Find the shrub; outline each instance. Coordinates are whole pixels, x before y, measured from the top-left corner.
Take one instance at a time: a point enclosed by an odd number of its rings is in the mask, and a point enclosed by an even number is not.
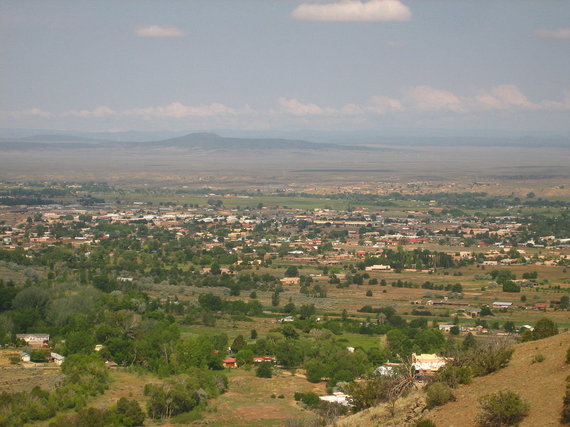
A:
[[[556,323],[551,320],[547,318],[542,318],[536,322],[535,326],[533,331],[525,331],[522,336],[522,341],[528,341],[541,339],[549,337],[558,334],[558,329]]]
[[[431,420],[427,419],[421,419],[414,424],[414,427],[437,427],[435,423]]]
[[[306,393],[302,393],[301,398],[301,402],[310,407],[315,408],[319,405],[320,401],[319,397],[316,393],[310,392]]]
[[[496,371],[507,366],[513,354],[514,350],[510,345],[508,341],[497,340],[478,347],[471,352],[469,365],[471,365],[474,376],[482,376]]]
[[[541,354],[536,354],[532,360],[532,363],[540,363],[544,361],[545,360],[545,356]]]
[[[566,354],[566,363],[569,364],[570,364],[570,347],[569,347]]]
[[[316,360],[310,360],[306,365],[306,376],[308,381],[313,383],[317,383],[321,381],[321,379],[325,374],[325,367],[320,361]]]
[[[269,362],[263,362],[259,364],[259,365],[256,369],[256,376],[262,378],[272,378],[273,370],[272,364]]]
[[[427,393],[426,400],[428,409],[443,405],[448,402],[455,399],[455,398],[449,386],[446,384],[440,382],[436,382],[427,387]]]
[[[483,396],[479,400],[480,410],[475,420],[482,426],[495,427],[514,425],[518,423],[528,414],[529,406],[518,394],[508,390],[501,391]]]
[[[570,384],[568,384],[566,391],[566,393],[563,399],[563,407],[561,417],[561,423],[564,424],[570,424]]]
[[[472,372],[471,368],[468,366],[457,366],[449,364],[438,371],[436,379],[439,382],[447,384],[449,387],[456,388],[460,384],[467,384],[471,382]]]
[[[129,427],[140,426],[144,425],[145,415],[141,408],[139,404],[136,400],[129,400],[123,397],[117,401],[116,407],[113,412],[114,412],[114,417],[119,425]]]

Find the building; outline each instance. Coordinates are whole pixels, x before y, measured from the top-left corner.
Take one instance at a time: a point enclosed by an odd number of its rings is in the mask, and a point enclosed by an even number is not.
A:
[[[16,334],[17,339],[25,341],[27,345],[37,348],[45,348],[49,347],[49,338],[50,338],[49,334]]]
[[[233,368],[237,367],[237,359],[235,358],[227,358],[223,360],[223,366],[226,368]]]
[[[341,392],[335,392],[331,395],[327,395],[318,397],[320,400],[333,403],[337,403],[344,406],[351,406],[351,405],[348,400],[350,396]]]
[[[422,354],[416,355],[414,352],[412,355],[412,363],[415,369],[417,374],[421,376],[428,375],[432,375],[448,363],[448,359],[438,356],[435,354]]]

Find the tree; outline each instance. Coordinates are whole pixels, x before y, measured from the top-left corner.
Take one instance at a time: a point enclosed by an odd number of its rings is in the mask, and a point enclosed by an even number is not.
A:
[[[285,277],[297,277],[299,276],[299,272],[297,267],[295,266],[290,266],[286,269],[285,273]]]
[[[279,306],[280,298],[279,291],[276,290],[272,295],[272,301],[271,299],[272,305],[272,306],[276,307]]]
[[[312,358],[305,366],[307,379],[309,382],[316,383],[320,382],[322,377],[325,376],[326,371],[326,367],[318,360]]]
[[[470,331],[465,337],[464,341],[463,341],[462,345],[464,349],[469,349],[475,347],[477,344],[477,342],[474,336]]]
[[[252,329],[250,332],[250,337],[252,340],[257,339],[258,334],[256,330],[257,329]]]
[[[114,411],[116,420],[119,425],[129,427],[140,426],[144,425],[145,415],[141,408],[139,404],[136,400],[130,400],[122,396],[117,402],[116,407]]]
[[[271,362],[261,362],[256,369],[256,376],[262,378],[271,378],[273,374],[273,367]]]
[[[534,327],[533,336],[534,340],[545,338],[550,336],[557,335],[559,331],[555,323],[551,320],[547,318],[543,318],[538,320]]]
[[[232,351],[234,352],[238,352],[246,346],[246,343],[244,338],[243,335],[239,334],[234,340],[231,346]]]
[[[508,390],[501,391],[483,396],[479,400],[479,412],[475,420],[483,426],[495,427],[517,425],[528,414],[529,408],[529,404],[521,398],[518,394]]]

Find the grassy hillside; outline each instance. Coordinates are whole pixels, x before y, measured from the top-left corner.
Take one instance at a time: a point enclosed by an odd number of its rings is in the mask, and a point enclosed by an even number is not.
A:
[[[460,387],[454,391],[457,400],[435,409],[423,412],[422,417],[433,420],[438,427],[463,427],[476,426],[475,419],[478,409],[478,400],[481,396],[501,390],[508,389],[519,394],[530,403],[530,412],[520,426],[558,426],[562,407],[562,400],[566,386],[566,378],[570,373],[570,365],[565,364],[566,352],[570,344],[570,331],[556,336],[541,340],[517,344],[511,361],[507,367],[488,376],[475,378],[472,384]],[[342,420],[338,425],[342,427],[404,425],[412,425],[418,418],[424,404],[421,391],[410,395],[398,405],[394,419],[391,418],[385,405],[367,410]],[[537,353],[546,356],[542,363],[532,363]]]

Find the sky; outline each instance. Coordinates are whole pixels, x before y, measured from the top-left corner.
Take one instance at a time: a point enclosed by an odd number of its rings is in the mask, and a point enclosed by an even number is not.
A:
[[[570,2],[566,0],[329,0],[300,1],[288,0],[0,0],[0,128],[77,130],[81,131],[174,130],[198,131],[224,129],[263,131],[304,130],[393,132],[421,132],[440,128],[449,132],[484,131],[557,134],[570,134]]]

